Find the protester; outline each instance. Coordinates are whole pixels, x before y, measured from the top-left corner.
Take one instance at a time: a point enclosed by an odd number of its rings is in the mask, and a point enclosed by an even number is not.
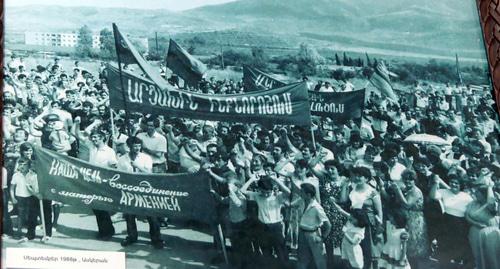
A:
[[[366,215],[367,220],[363,235],[355,225],[349,228],[360,240],[363,262],[357,256],[349,266],[376,268],[378,259],[382,258],[380,266],[389,266],[385,256],[400,260],[390,268],[427,267],[429,254],[446,266],[487,268],[484,262],[496,262],[494,244],[498,238],[498,213],[493,206],[498,203],[499,169],[498,119],[489,101],[489,93],[473,91],[471,87],[418,81],[406,89],[410,93],[397,104],[372,88],[363,107],[362,119],[315,118],[313,132],[308,128],[257,123],[234,123],[182,118],[141,111],[117,110],[109,102],[111,93],[105,65],[101,65],[99,75],[83,69],[83,63],[74,64],[66,71],[59,59],[32,68],[15,56],[5,69],[3,125],[6,180],[2,185],[8,194],[12,193],[12,177],[30,157],[33,151],[26,142],[100,166],[135,173],[165,173],[211,171],[212,188],[220,197],[217,220],[225,234],[229,235],[233,248],[230,256],[233,268],[244,268],[251,258],[272,263],[277,268],[288,266],[290,257],[301,252],[301,223],[312,221],[304,213],[307,204],[301,196],[303,183],[313,183],[315,198],[309,202],[321,205],[333,228],[324,240],[328,261],[327,268],[336,268],[341,254],[355,247],[352,240],[343,245],[344,235],[340,229],[348,222],[344,213]],[[225,95],[250,91],[243,82],[212,77],[202,80],[199,87],[190,87],[192,92],[216,94],[218,99]],[[47,238],[51,236],[61,210],[51,201],[42,196]],[[156,217],[148,217],[153,246],[160,248],[163,244]],[[127,216],[127,245],[137,242],[136,216]],[[334,92],[340,86],[325,79],[316,83],[307,78],[317,92]],[[104,220],[98,220],[103,239],[108,239],[115,234],[107,212]],[[426,133],[445,140],[405,141],[412,135]],[[215,236],[218,261],[222,261],[222,243],[214,227],[212,231]],[[183,91],[181,77],[174,75],[170,82]],[[356,90],[357,80],[347,81],[343,90]],[[127,141],[136,135],[143,141],[127,146]],[[407,255],[392,250],[405,245]],[[8,234],[8,218],[4,218],[4,233]],[[489,185],[494,195],[484,195]],[[128,68],[139,72],[140,68],[132,64]],[[299,245],[298,252],[286,245]],[[7,204],[17,197],[5,197]],[[8,216],[16,214],[16,205]],[[317,258],[305,257],[311,261]]]
[[[341,249],[342,249],[341,256],[343,260],[347,261],[347,264],[353,269],[359,269],[364,268],[364,254],[361,246],[359,245],[365,236],[365,227],[367,227],[368,222],[366,214],[360,209],[355,209],[357,210],[353,210],[351,214],[348,214],[348,220],[342,229],[344,233]]]
[[[142,140],[135,136],[127,138],[127,144],[129,148],[129,153],[122,156],[118,159],[117,167],[123,171],[137,173],[152,173],[153,162],[150,156],[141,152],[143,145]],[[147,220],[149,224],[149,231],[151,243],[155,249],[161,249],[164,247],[164,243],[161,238],[160,225],[157,217],[147,216]],[[136,223],[136,215],[130,214],[125,214],[125,218],[127,225],[127,237],[121,241],[121,245],[125,247],[137,242],[138,238],[138,233]]]
[[[298,244],[298,263],[297,268],[302,269],[306,269],[310,264],[314,264],[317,269],[327,269],[327,260],[324,242],[331,230],[331,224],[323,209],[316,199],[316,187],[309,183],[301,183],[302,196],[306,206],[300,220],[300,228]]]
[[[18,171],[13,175],[11,185],[11,195],[13,203],[18,205],[18,214],[17,229],[16,233],[21,236],[23,227],[26,226],[27,231],[24,237],[20,238],[18,242],[21,243],[35,239],[36,222],[38,211],[38,200],[35,195],[38,195],[38,187],[37,176],[32,165],[32,161],[29,160],[18,162]]]

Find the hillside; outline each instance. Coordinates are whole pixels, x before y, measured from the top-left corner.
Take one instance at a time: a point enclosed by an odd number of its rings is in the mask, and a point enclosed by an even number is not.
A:
[[[484,49],[474,1],[439,0],[420,0],[416,5],[414,0],[355,0],[240,0],[220,5],[206,6],[181,12],[174,12],[166,10],[142,10],[119,8],[64,7],[50,6],[33,6],[10,8],[6,9],[6,35],[12,32],[37,31],[73,31],[86,24],[96,31],[106,27],[110,28],[112,22],[116,22],[123,31],[134,35],[153,37],[155,32],[163,36],[182,33],[230,33],[234,31],[259,36],[259,41],[264,47],[266,35],[273,44],[277,36],[281,40],[279,46],[295,48],[303,41],[320,47],[343,48],[352,46],[413,52],[423,54],[454,55],[455,52],[466,53],[472,57],[484,58]],[[233,38],[224,39],[224,35],[218,34],[214,39],[225,44],[242,45],[251,43],[248,38]],[[238,39],[245,43],[237,44]]]

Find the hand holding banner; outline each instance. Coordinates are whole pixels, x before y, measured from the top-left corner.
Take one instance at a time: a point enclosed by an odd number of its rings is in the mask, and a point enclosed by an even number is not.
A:
[[[195,220],[206,223],[211,223],[215,214],[215,202],[210,193],[209,175],[205,172],[200,172],[193,174],[133,174],[112,169],[94,166],[86,162],[41,148],[35,146],[37,176],[40,193],[43,198],[61,202],[67,204],[109,211],[122,212],[136,215],[155,216],[166,216],[172,219],[189,220]]]

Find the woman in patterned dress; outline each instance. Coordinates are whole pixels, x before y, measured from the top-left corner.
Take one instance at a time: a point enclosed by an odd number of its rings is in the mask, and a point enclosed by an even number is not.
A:
[[[406,169],[402,174],[402,180],[404,184],[404,190],[401,190],[397,184],[392,185],[396,194],[396,198],[399,203],[402,213],[407,217],[407,229],[409,236],[407,246],[408,259],[412,268],[418,268],[418,261],[428,256],[428,251],[430,246],[429,243],[426,224],[423,213],[424,203],[423,195],[419,188],[415,186],[416,174],[413,170]]]
[[[333,263],[334,249],[341,246],[343,235],[342,227],[346,224],[347,218],[338,208],[334,203],[340,203],[340,197],[343,183],[347,180],[344,176],[339,176],[339,170],[341,166],[339,162],[334,160],[329,160],[324,163],[326,173],[321,178],[320,176],[319,188],[321,200],[321,204],[324,209],[327,216],[332,224],[332,228],[330,233],[325,241],[329,268],[333,268]]]

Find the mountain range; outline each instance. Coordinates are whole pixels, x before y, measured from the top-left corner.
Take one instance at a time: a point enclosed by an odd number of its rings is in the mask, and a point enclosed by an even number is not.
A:
[[[116,22],[122,31],[139,36],[152,36],[156,30],[159,34],[168,35],[185,32],[230,31],[250,32],[266,35],[283,37],[291,47],[296,47],[301,42],[310,42],[319,46],[346,47],[371,44],[378,44],[378,49],[384,49],[384,43],[395,49],[401,44],[401,50],[407,50],[409,46],[419,48],[425,53],[425,49],[429,49],[434,53],[445,55],[457,52],[483,57],[484,50],[475,2],[471,0],[458,1],[454,0],[397,0],[286,0],[241,0],[219,5],[206,6],[179,12],[174,12],[167,10],[147,10],[119,8],[66,7],[52,6],[27,6],[6,8],[5,13],[6,36],[11,32],[38,31],[73,31],[86,24],[96,32],[105,27],[111,28],[111,22]]]

